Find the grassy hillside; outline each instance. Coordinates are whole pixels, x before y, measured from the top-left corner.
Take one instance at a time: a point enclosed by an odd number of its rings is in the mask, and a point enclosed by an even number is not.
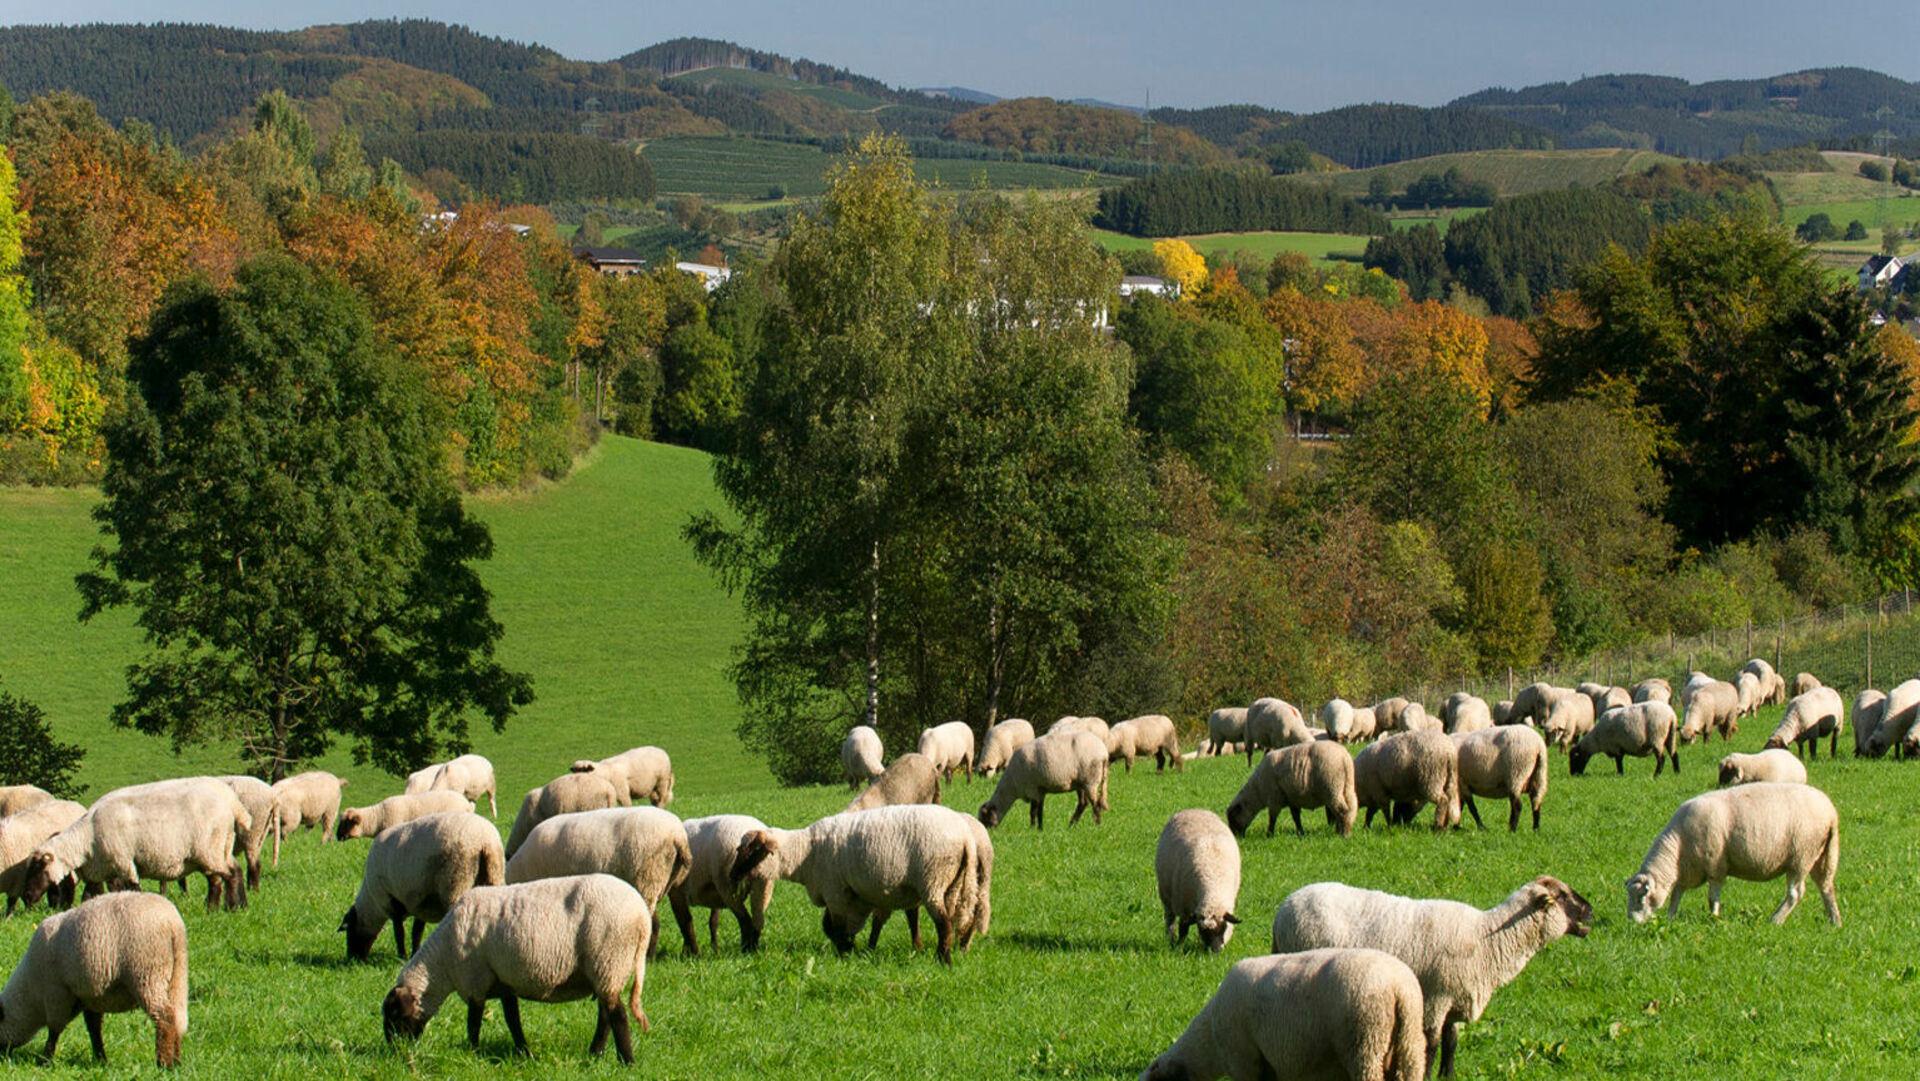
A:
[[[1244,249],[1265,260],[1283,252],[1300,252],[1317,261],[1326,262],[1336,257],[1357,260],[1362,256],[1368,237],[1354,235],[1295,232],[1202,233],[1180,237],[1205,256],[1224,251],[1230,253]],[[1093,229],[1089,232],[1101,246],[1112,252],[1151,249],[1157,238],[1134,237],[1106,230]]]
[[[1301,174],[1300,178],[1328,184],[1341,194],[1354,197],[1365,196],[1375,175],[1384,176],[1394,191],[1401,191],[1425,174],[1443,174],[1450,168],[1458,168],[1464,178],[1491,183],[1502,197],[1576,185],[1593,186],[1630,173],[1643,172],[1658,162],[1679,160],[1666,155],[1630,149],[1592,149],[1541,151],[1505,150],[1439,155],[1367,169],[1337,172]]]

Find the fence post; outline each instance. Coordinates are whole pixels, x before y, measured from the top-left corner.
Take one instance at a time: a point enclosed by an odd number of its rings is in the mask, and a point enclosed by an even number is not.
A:
[[[1514,677],[1512,665],[1508,665],[1506,670],[1508,691],[1507,700],[1510,701],[1514,698]]]
[[[1870,688],[1873,684],[1872,675],[1873,664],[1872,659],[1872,625],[1869,621],[1866,637],[1866,659],[1865,686]]]
[[[1776,636],[1776,658],[1774,664],[1776,672],[1781,670],[1783,654],[1782,649],[1782,636]]]
[[[1746,622],[1746,647],[1745,651],[1750,659],[1752,656],[1752,621],[1750,616]]]

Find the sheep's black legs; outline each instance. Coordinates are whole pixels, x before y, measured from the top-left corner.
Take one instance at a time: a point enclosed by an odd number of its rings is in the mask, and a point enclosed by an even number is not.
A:
[[[912,947],[917,951],[923,949],[919,920],[919,909],[916,907],[907,909],[906,915],[911,937]],[[936,917],[936,926],[938,926],[938,917]]]
[[[58,1025],[48,1023],[48,1036],[43,1051],[43,1058],[51,1063],[55,1055],[59,1038],[63,1030],[65,1021]]]
[[[874,913],[868,940],[868,946],[870,950],[876,947],[882,928],[891,916],[891,910],[881,910]],[[916,949],[918,945],[917,938],[917,926],[914,930]],[[911,926],[912,916],[909,916]]]
[[[1299,807],[1288,807],[1298,835],[1304,836],[1304,828]]]
[[[630,1065],[633,1061],[631,1030],[628,1015],[617,1001],[608,1011],[608,1019],[611,1026],[617,1055],[621,1063]]]
[[[1452,1077],[1455,1053],[1458,1037],[1458,1023],[1450,1018],[1444,1024],[1442,1030],[1440,1064],[1439,1068],[1441,1077]]]
[[[1484,823],[1471,794],[1463,793],[1462,803],[1464,807],[1473,817],[1478,827],[1484,828]]]
[[[479,1045],[481,1026],[484,1014],[484,1001],[475,1001],[467,1002],[467,1038],[470,1046],[477,1050]]]
[[[89,1037],[95,1061],[103,1063],[106,1061],[102,1024],[103,1020],[103,1014],[96,1011],[83,1011],[83,1018]]]
[[[515,1046],[515,1052],[524,1055],[529,1053],[527,1044],[522,1027],[517,996],[503,992],[501,999],[503,1016]]]
[[[410,955],[406,949],[405,918],[401,916],[394,916],[391,921],[397,954],[402,961],[407,960]]]
[[[597,1004],[596,1027],[588,1049],[590,1056],[597,1057],[603,1054],[610,1033],[609,1006],[602,1002]],[[618,1009],[617,1005],[611,1009]]]
[[[699,952],[697,934],[694,928],[690,904],[682,889],[675,889],[669,892],[669,899],[676,922],[684,942],[684,953],[691,956],[697,956]],[[716,917],[718,910],[711,910]]]
[[[415,917],[412,922],[411,929],[411,950],[405,956],[410,957],[419,950],[424,931],[425,921],[419,917]]]

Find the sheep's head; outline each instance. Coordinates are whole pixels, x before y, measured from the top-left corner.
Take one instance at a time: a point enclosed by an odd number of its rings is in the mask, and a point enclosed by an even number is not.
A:
[[[987,828],[991,829],[997,826],[1004,816],[1004,811],[991,801],[981,805],[978,811],[978,818]]]
[[[1190,1081],[1193,1075],[1186,1063],[1176,1058],[1169,1052],[1157,1057],[1140,1076],[1139,1081]]]
[[[363,928],[355,907],[350,907],[343,917],[337,930],[345,933],[348,959],[362,962],[369,958],[372,946],[378,938],[381,925],[376,923],[371,930]]]
[[[779,844],[769,833],[759,830],[752,830],[742,837],[728,871],[730,882],[739,883],[751,874],[758,866],[777,852]]]
[[[1763,749],[1784,749],[1786,746],[1786,741],[1777,735],[1771,735],[1764,744]],[[1724,778],[1722,783],[1725,783]]]
[[[361,814],[356,810],[346,810],[341,813],[336,829],[336,840],[346,840],[359,836],[359,829],[361,822]]]
[[[1244,800],[1237,795],[1227,810],[1226,822],[1234,837],[1244,837],[1247,828],[1257,816],[1257,809],[1250,800]]]
[[[577,773],[589,773],[595,771],[598,766],[598,762],[591,760],[576,760],[570,767],[570,772]]]
[[[1740,782],[1741,776],[1741,769],[1730,756],[1721,761],[1719,765],[1718,784],[1723,787]]]
[[[1668,888],[1657,883],[1650,874],[1643,872],[1630,877],[1626,882],[1628,915],[1635,923],[1645,923],[1667,900]]]
[[[1592,755],[1591,750],[1585,747],[1583,742],[1579,742],[1572,745],[1569,751],[1569,771],[1571,775],[1577,776],[1582,775]]]
[[[1536,906],[1557,920],[1564,921],[1560,933],[1583,938],[1590,933],[1593,914],[1592,907],[1588,900],[1556,877],[1542,875],[1528,886],[1534,893]]]
[[[1218,954],[1231,939],[1234,926],[1241,922],[1232,912],[1219,916],[1210,916],[1202,918],[1196,925],[1201,943],[1211,952]]]
[[[28,857],[21,892],[21,900],[28,905],[38,902],[68,871],[58,865],[52,853],[42,850],[35,852]]]
[[[427,1022],[418,993],[407,987],[395,987],[389,992],[382,1004],[383,1034],[389,1044],[397,1037],[412,1041],[420,1037]]]

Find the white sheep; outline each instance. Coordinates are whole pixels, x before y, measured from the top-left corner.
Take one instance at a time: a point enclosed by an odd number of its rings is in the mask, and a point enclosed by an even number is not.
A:
[[[1317,738],[1307,726],[1300,711],[1291,704],[1277,698],[1263,697],[1249,705],[1246,728],[1245,750],[1250,766],[1258,751],[1312,742]]]
[[[1755,676],[1757,686],[1754,705],[1756,709],[1760,704],[1777,704],[1786,700],[1786,682],[1770,663],[1761,658],[1750,659],[1741,669]]]
[[[1024,800],[1030,804],[1030,820],[1035,829],[1043,829],[1044,801],[1047,794],[1073,791],[1079,798],[1069,826],[1077,823],[1083,813],[1091,807],[1097,825],[1107,807],[1108,759],[1104,743],[1089,732],[1070,732],[1045,736],[1014,751],[991,797],[979,808],[979,820],[989,828],[996,826],[1017,801]]]
[[[973,774],[973,764],[976,748],[975,732],[967,722],[953,721],[923,730],[916,748],[917,752],[930,760],[945,778],[950,778],[956,773],[964,773],[970,784]],[[1104,745],[1104,725],[1101,740]]]
[[[876,730],[871,726],[863,724],[852,727],[842,742],[841,759],[844,774],[850,789],[857,790],[879,777],[884,771],[884,755],[882,742]]]
[[[1869,743],[1883,716],[1887,697],[1885,693],[1874,689],[1865,689],[1858,694],[1853,704],[1852,714],[1856,757],[1867,756]]]
[[[1408,698],[1395,696],[1376,703],[1373,707],[1378,730],[1382,733],[1408,731],[1402,725],[1402,716],[1411,703]]]
[[[430,814],[399,824],[381,833],[369,848],[359,891],[337,928],[345,933],[348,959],[366,960],[382,929],[390,919],[396,950],[403,961],[419,949],[425,924],[443,920],[450,908],[474,886],[499,885],[505,881],[505,855],[496,826],[468,809]],[[412,917],[411,948],[402,933],[406,918]]]
[[[909,752],[900,756],[858,796],[846,807],[847,811],[865,810],[890,805],[940,802],[940,772],[927,757],[916,752]]]
[[[1920,679],[1908,679],[1890,690],[1881,706],[1877,724],[1867,740],[1868,755],[1879,757],[1890,748],[1902,749],[1920,714]],[[1896,749],[1896,757],[1904,751]]]
[[[24,953],[0,995],[0,1049],[10,1051],[28,1042],[43,1026],[48,1031],[43,1057],[52,1060],[59,1036],[77,1012],[84,1016],[96,1062],[106,1061],[101,1017],[108,1012],[144,1011],[156,1026],[156,1062],[161,1068],[177,1065],[188,1026],[188,951],[184,923],[171,902],[157,893],[119,892],[92,899],[72,910],[48,917],[35,928]]]
[[[1032,724],[1024,719],[1015,718],[999,722],[990,729],[975,764],[975,772],[982,776],[990,777],[995,773],[1004,768],[1013,752],[1036,738]]]
[[[1444,703],[1440,714],[1444,730],[1448,735],[1463,734],[1488,729],[1493,726],[1493,716],[1490,708],[1484,699],[1466,692],[1457,692]]]
[[[21,899],[31,904],[70,873],[86,884],[89,898],[108,888],[134,888],[142,877],[171,883],[197,872],[207,877],[209,911],[222,902],[230,909],[246,906],[245,878],[233,854],[236,837],[250,827],[251,819],[233,789],[213,778],[188,778],[122,788],[100,798],[86,813],[30,854]]]
[[[1838,691],[1828,687],[1816,685],[1790,699],[1781,721],[1765,743],[1766,748],[1784,748],[1791,744],[1804,758],[1811,748],[1812,756],[1817,759],[1819,738],[1828,737],[1830,756],[1837,754],[1837,739],[1845,724],[1844,704]]]
[[[655,807],[664,808],[673,800],[674,777],[669,755],[661,748],[649,745],[631,749],[600,760],[578,760],[571,765],[571,772],[578,774],[598,774],[612,784],[618,805],[627,806],[638,800],[646,800]]]
[[[1347,742],[1364,742],[1372,740],[1380,732],[1375,711],[1373,707],[1354,707]]]
[[[278,867],[281,841],[296,830],[303,828],[318,828],[321,843],[331,842],[341,803],[342,791],[350,781],[323,771],[308,771],[281,780],[272,784],[279,823],[274,830],[274,849],[273,866]]]
[[[1762,702],[1764,693],[1762,680],[1752,672],[1744,671],[1737,673],[1733,681],[1736,691],[1739,717],[1743,718],[1756,714]]]
[[[1543,726],[1552,707],[1563,698],[1576,693],[1572,688],[1562,688],[1540,681],[1521,688],[1515,695],[1509,723],[1528,723],[1537,728]]]
[[[1593,698],[1574,692],[1559,696],[1549,709],[1541,730],[1549,744],[1568,752],[1574,744],[1592,730],[1596,721]]]
[[[1353,723],[1354,707],[1346,700],[1336,697],[1323,704],[1317,714],[1321,727],[1332,739],[1341,743],[1350,742]]]
[[[605,774],[596,771],[565,774],[541,787],[529,791],[524,798],[505,845],[505,853],[510,858],[533,829],[547,819],[557,815],[620,806],[620,794]]]
[[[86,808],[77,802],[66,800],[48,800],[0,818],[0,888],[7,896],[6,916],[10,917],[23,892],[29,870],[28,857],[43,844],[70,826],[86,813]],[[53,903],[55,908],[71,905],[71,878],[62,880],[60,895]]]
[[[1373,949],[1339,949],[1249,958],[1236,963],[1179,1039],[1140,1074],[1140,1081],[1211,1081],[1224,1076],[1239,1081],[1287,1077],[1342,1078],[1357,1081],[1422,1081],[1427,1075],[1427,1057],[1421,1026],[1423,1003],[1418,979],[1403,961]]]
[[[1739,703],[1738,691],[1733,685],[1709,678],[1702,680],[1690,680],[1682,693],[1680,743],[1690,743],[1719,730],[1725,743],[1738,731]]]
[[[1491,707],[1492,722],[1497,726],[1504,726],[1517,723],[1514,716],[1515,704],[1511,699],[1497,700]]]
[[[416,1040],[450,994],[466,1001],[468,1042],[477,1049],[485,1001],[496,997],[517,1052],[528,1052],[519,1014],[519,998],[558,1003],[592,996],[599,1011],[589,1054],[600,1055],[611,1033],[621,1063],[632,1063],[631,1034],[620,996],[631,977],[632,989],[625,1004],[644,1033],[649,1025],[640,1001],[653,914],[633,886],[609,875],[591,874],[510,885],[474,887],[455,904],[404,968],[381,1006],[385,1038]]]
[[[0,786],[0,817],[10,816],[55,798],[52,794],[32,784]]]
[[[1164,827],[1156,847],[1155,874],[1169,944],[1177,947],[1196,926],[1203,947],[1218,954],[1231,939],[1233,926],[1241,922],[1234,912],[1240,885],[1240,853],[1234,835],[1216,814],[1206,809],[1190,809],[1175,813]]]
[[[1600,717],[1592,730],[1571,748],[1569,759],[1570,772],[1575,775],[1582,774],[1588,761],[1596,755],[1606,755],[1615,761],[1617,774],[1624,775],[1624,757],[1656,757],[1655,777],[1659,776],[1669,758],[1677,774],[1678,768],[1678,721],[1671,707],[1664,702],[1649,701],[1610,709]]]
[[[409,773],[403,788],[403,794],[416,794],[431,790],[432,781],[438,772],[441,764],[435,763]]]
[[[1592,703],[1594,716],[1596,720],[1609,709],[1628,706],[1634,703],[1631,693],[1627,688],[1602,684],[1581,684],[1579,691],[1587,696]]]
[[[689,955],[697,955],[700,947],[693,928],[691,908],[696,905],[709,909],[709,942],[717,948],[717,929],[721,908],[733,912],[740,930],[743,952],[753,952],[758,948],[778,871],[777,865],[760,864],[739,882],[729,877],[742,839],[751,832],[768,830],[766,824],[751,816],[731,814],[687,820],[683,823],[689,843],[691,862],[688,875],[679,885],[670,888],[668,896]]]
[[[1672,694],[1670,682],[1664,678],[1654,677],[1639,682],[1632,689],[1631,696],[1634,703],[1649,701],[1659,701],[1671,704]]]
[[[1384,951],[1406,963],[1418,980],[1424,1003],[1424,1033],[1429,1059],[1438,1048],[1440,1076],[1452,1075],[1459,1023],[1479,1020],[1494,993],[1518,976],[1536,952],[1570,933],[1584,938],[1591,928],[1592,908],[1586,899],[1552,876],[1541,876],[1513,891],[1504,901],[1484,911],[1450,899],[1412,899],[1328,881],[1296,890],[1283,903],[1274,917],[1271,947],[1276,954],[1327,948],[1364,948]]]
[[[1800,672],[1789,682],[1789,697],[1797,697],[1824,685],[1816,676],[1806,672]]]
[[[1730,754],[1722,758],[1719,767],[1719,783],[1722,787],[1760,782],[1773,782],[1807,784],[1808,776],[1804,764],[1790,752],[1783,749],[1768,749],[1754,754]]]
[[[1245,740],[1245,730],[1248,712],[1246,707],[1224,707],[1211,711],[1207,719],[1207,742],[1211,753],[1217,755],[1225,748],[1230,750],[1230,746]]]
[[[1432,803],[1435,808],[1434,830],[1441,831],[1458,824],[1461,813],[1457,750],[1452,740],[1441,732],[1425,731],[1393,734],[1363,749],[1355,759],[1355,786],[1359,806],[1366,810],[1366,825],[1370,826],[1376,811],[1386,811],[1389,824],[1410,823],[1422,803]]]
[[[1639,871],[1626,881],[1629,917],[1643,923],[1664,904],[1676,916],[1683,892],[1706,882],[1712,916],[1720,916],[1720,891],[1727,877],[1763,882],[1785,874],[1790,878],[1785,898],[1772,915],[1772,923],[1782,924],[1804,894],[1810,872],[1821,894],[1832,925],[1842,924],[1833,886],[1839,858],[1838,817],[1830,799],[1818,789],[1806,784],[1763,782],[1706,792],[1683,803],[1653,843]]]
[[[1080,731],[1085,731],[1097,736],[1105,743],[1111,729],[1105,720],[1096,716],[1074,716],[1070,715],[1059,718],[1050,726],[1046,734],[1050,735]]]
[[[1290,811],[1298,833],[1305,835],[1300,811],[1324,806],[1328,822],[1343,837],[1349,837],[1358,808],[1353,757],[1344,749],[1329,741],[1317,741],[1268,752],[1230,803],[1226,816],[1229,830],[1240,837],[1262,809],[1268,811],[1268,837],[1273,835],[1278,813],[1284,807]]]
[[[464,754],[434,768],[427,782],[426,791],[450,791],[458,793],[476,804],[482,794],[489,800],[489,818],[497,818],[496,788],[494,769],[489,759],[477,754]],[[409,787],[408,794],[416,794]]]
[[[1109,758],[1123,760],[1126,772],[1130,772],[1136,757],[1152,756],[1156,763],[1156,772],[1162,772],[1170,761],[1177,771],[1184,771],[1177,732],[1171,719],[1163,715],[1145,715],[1112,725],[1108,737]]]
[[[1477,825],[1484,826],[1473,797],[1506,798],[1510,803],[1509,831],[1517,831],[1524,797],[1530,803],[1534,830],[1539,829],[1542,804],[1547,795],[1549,770],[1548,746],[1539,732],[1525,725],[1507,725],[1450,736],[1456,745],[1462,802],[1466,810],[1474,816]]]
[[[1417,732],[1428,731],[1444,734],[1445,730],[1441,721],[1427,712],[1420,702],[1410,701],[1400,713],[1398,720],[1398,731]]]
[[[594,873],[608,873],[634,886],[654,914],[648,941],[658,949],[658,905],[661,898],[686,879],[691,867],[690,845],[682,821],[669,811],[649,806],[626,806],[584,811],[550,817],[531,830],[520,847],[508,859],[504,873],[508,884]]]
[[[236,855],[243,856],[246,863],[247,884],[250,889],[258,887],[260,880],[261,856],[266,839],[277,830],[277,801],[271,786],[261,779],[248,775],[227,775],[216,778],[232,788],[247,811],[250,819],[249,827],[236,837]]]
[[[374,805],[344,809],[340,814],[335,839],[371,838],[392,827],[426,815],[448,812],[474,812],[477,806],[460,792],[451,790],[435,790],[389,797]]]

